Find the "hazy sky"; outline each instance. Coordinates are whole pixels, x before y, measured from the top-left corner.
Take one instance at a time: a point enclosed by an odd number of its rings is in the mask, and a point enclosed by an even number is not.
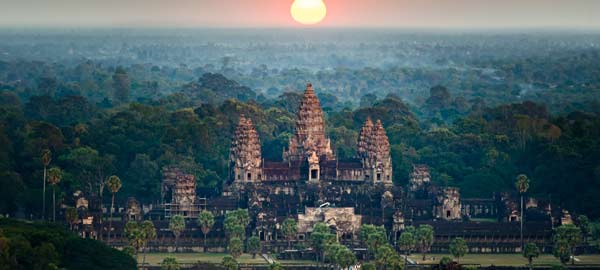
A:
[[[137,26],[160,27],[295,27],[300,26],[291,19],[289,10],[293,0],[0,0],[0,26],[50,26],[85,27],[90,26],[113,27],[133,27]],[[530,28],[547,27],[576,28],[580,27],[600,29],[600,0],[324,0],[327,7],[327,18],[316,27],[377,27],[410,28],[420,27],[433,28]]]

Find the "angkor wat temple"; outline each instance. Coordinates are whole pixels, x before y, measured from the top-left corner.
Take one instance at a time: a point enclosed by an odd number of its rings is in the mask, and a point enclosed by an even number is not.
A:
[[[281,223],[287,218],[295,218],[298,222],[298,234],[295,241],[301,243],[306,240],[316,222],[326,222],[338,235],[340,240],[358,248],[358,230],[361,224],[384,225],[389,233],[389,241],[394,244],[407,225],[431,224],[435,231],[435,242],[432,252],[447,252],[449,240],[455,237],[465,237],[471,252],[512,252],[520,250],[519,213],[514,194],[498,194],[491,198],[476,198],[462,199],[458,188],[436,186],[426,165],[414,164],[408,186],[394,185],[390,145],[382,121],[367,119],[361,129],[357,143],[357,155],[352,159],[338,160],[325,131],[324,115],[312,85],[308,83],[298,111],[295,130],[280,161],[264,160],[261,154],[261,141],[251,118],[241,115],[232,140],[229,157],[230,167],[222,196],[214,198],[197,197],[194,177],[174,167],[163,168],[162,204],[143,207],[132,198],[121,212],[122,222],[112,222],[117,238],[121,236],[121,229],[127,220],[144,218],[154,220],[159,232],[159,240],[153,247],[158,250],[166,249],[172,236],[168,229],[168,218],[176,213],[190,220],[180,246],[195,251],[200,245],[201,234],[194,220],[201,210],[210,210],[217,218],[215,229],[209,234],[211,248],[218,250],[226,245],[221,222],[226,211],[247,207],[252,220],[247,233],[259,235],[264,248],[282,251],[287,244],[279,230]],[[559,222],[562,213],[550,207],[550,203],[528,199],[527,218],[524,228],[524,241],[536,243],[546,250],[550,247],[553,222]],[[88,221],[88,226],[82,223],[80,229],[84,232],[96,228],[93,221]],[[106,226],[101,224],[101,235],[105,234]]]

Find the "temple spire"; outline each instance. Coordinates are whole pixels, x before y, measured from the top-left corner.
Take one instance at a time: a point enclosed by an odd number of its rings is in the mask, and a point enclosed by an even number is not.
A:
[[[250,118],[246,118],[243,114],[240,117],[238,125],[234,134],[234,138],[232,142],[230,153],[230,162],[233,163],[234,173],[234,180],[249,181],[259,180],[262,159],[261,154],[261,146],[258,134]]]
[[[284,160],[301,160],[310,157],[314,151],[318,157],[325,156],[329,159],[333,159],[333,153],[330,147],[329,139],[325,135],[325,129],[323,113],[318,99],[314,91],[312,84],[308,83],[299,107],[296,122],[296,129],[294,134],[289,143],[289,149],[283,153]]]

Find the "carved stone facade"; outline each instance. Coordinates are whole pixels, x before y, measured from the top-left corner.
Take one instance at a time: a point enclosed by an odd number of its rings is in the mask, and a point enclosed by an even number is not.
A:
[[[443,190],[438,196],[437,201],[438,199],[437,213],[437,217],[446,220],[460,220],[462,216],[461,215],[461,205],[459,188],[448,187],[443,189]]]
[[[361,135],[357,144],[359,154],[357,158],[343,161],[338,161],[331,147],[331,141],[326,137],[323,113],[318,99],[311,84],[308,84],[298,110],[295,133],[290,140],[288,149],[283,151],[283,162],[265,161],[261,160],[260,141],[251,120],[242,115],[232,142],[230,158],[231,166],[230,182],[239,183],[277,182],[281,183],[307,182],[313,183],[339,181],[360,182],[392,186],[392,166],[389,141],[382,123],[379,119],[374,125],[368,118],[361,131]]]
[[[337,233],[338,238],[343,237],[351,238],[352,237],[357,236],[359,230],[362,223],[362,216],[355,214],[355,210],[354,207],[339,207],[334,208],[306,207],[304,214],[298,214],[297,219],[298,221],[297,230],[299,234],[305,234],[310,233],[317,222],[324,222]]]
[[[127,206],[125,214],[125,219],[128,221],[138,221],[142,220],[143,217],[142,212],[142,208],[139,202],[133,197],[129,197],[127,201]]]
[[[424,190],[430,183],[431,178],[429,168],[428,166],[420,164],[416,164],[414,165],[413,166],[413,170],[410,175],[409,184],[409,191],[414,192],[421,191],[419,190]]]
[[[199,212],[199,207],[196,203],[196,183],[194,175],[185,173],[179,167],[163,167],[163,179],[161,191],[165,214],[165,217],[169,218],[173,215],[181,215],[186,218],[196,218]]]
[[[238,126],[237,126],[232,143],[230,153],[230,160],[232,171],[232,176],[235,182],[256,182],[262,180],[262,164],[260,139],[251,119],[247,118],[241,114]]]
[[[296,129],[292,138],[290,139],[288,149],[283,154],[284,161],[302,161],[314,154],[325,160],[331,160],[335,158],[331,148],[330,141],[325,134],[325,127],[323,113],[318,99],[311,84],[309,83],[304,93],[299,109],[296,122]]]

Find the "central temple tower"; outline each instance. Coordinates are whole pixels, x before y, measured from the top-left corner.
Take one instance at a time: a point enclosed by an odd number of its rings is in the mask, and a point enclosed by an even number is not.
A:
[[[299,109],[296,122],[296,128],[295,133],[290,140],[288,150],[283,152],[283,161],[299,161],[304,160],[315,155],[322,160],[331,160],[335,158],[331,149],[330,140],[326,137],[323,113],[318,99],[314,92],[312,84],[308,83],[302,100]]]

